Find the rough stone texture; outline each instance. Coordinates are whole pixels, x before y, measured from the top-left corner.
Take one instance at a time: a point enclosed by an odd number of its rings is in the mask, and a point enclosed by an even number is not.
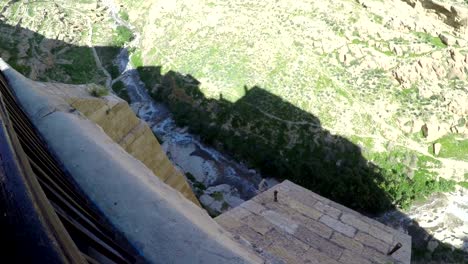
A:
[[[148,263],[230,263],[234,264],[247,263],[265,263],[263,259],[241,244],[233,240],[206,212],[184,197],[178,192],[163,182],[141,162],[133,157],[111,139],[101,128],[74,109],[61,97],[48,91],[52,84],[35,82],[23,77],[0,60],[0,69],[6,77],[18,101],[52,152],[56,154],[60,161],[73,178],[77,186],[107,219],[110,225],[126,237]]]
[[[181,172],[177,170],[168,158],[151,130],[145,122],[139,119],[125,101],[117,99],[112,96],[97,98],[87,95],[84,89],[78,89],[74,87],[70,89],[64,89],[64,85],[51,85],[50,90],[61,94],[71,106],[79,111],[102,128],[106,134],[125,149],[131,155],[142,162],[157,175],[162,180],[169,185],[180,192],[195,204],[200,205],[191,188],[186,179]]]
[[[411,253],[411,237],[320,196],[289,181],[284,181],[271,189],[258,195],[251,200],[215,218],[218,223],[234,234],[235,238],[241,241],[247,240],[252,247],[263,256],[276,257],[279,263],[312,263],[316,264],[381,263],[410,263]],[[388,251],[394,247],[397,243],[401,243],[403,247],[391,256],[387,256]],[[278,191],[278,202],[273,201],[274,191]]]

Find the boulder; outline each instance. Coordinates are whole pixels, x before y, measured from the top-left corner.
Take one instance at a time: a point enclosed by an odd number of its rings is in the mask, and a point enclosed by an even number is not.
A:
[[[219,184],[221,185],[214,186],[207,188],[203,195],[200,197],[200,201],[203,205],[208,210],[211,215],[217,215],[222,213],[228,210],[241,204],[241,203],[245,201],[241,199],[238,190],[234,187],[227,184]]]
[[[442,43],[443,43],[448,46],[452,46],[456,44],[456,38],[449,34],[445,33],[441,33],[440,35],[439,33],[439,38],[441,39]]]
[[[442,145],[439,143],[434,143],[433,146],[433,154],[436,156],[438,156],[440,152],[441,148]]]

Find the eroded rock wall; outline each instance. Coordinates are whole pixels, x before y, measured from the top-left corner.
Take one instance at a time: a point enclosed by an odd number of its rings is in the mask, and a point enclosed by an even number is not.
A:
[[[151,130],[145,122],[136,117],[134,113],[125,101],[107,97],[101,98],[95,98],[87,96],[83,97],[77,97],[73,95],[66,99],[71,105],[101,127],[106,133],[110,137],[121,146],[130,154],[142,162],[158,176],[162,180],[169,185],[180,192],[190,200],[199,206],[199,203],[192,190],[182,173],[175,168],[166,155]]]

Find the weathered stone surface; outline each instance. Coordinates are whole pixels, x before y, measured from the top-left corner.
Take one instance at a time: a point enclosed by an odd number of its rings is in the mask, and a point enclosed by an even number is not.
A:
[[[254,215],[249,215],[243,219],[244,224],[251,227],[254,230],[260,234],[264,235],[274,227],[273,224],[267,221],[262,217],[258,217]]]
[[[342,247],[357,253],[361,253],[364,247],[361,243],[354,239],[348,237],[338,232],[334,232],[331,238],[331,241]]]
[[[369,232],[368,233],[374,237],[379,239],[389,244],[391,244],[393,241],[393,235],[390,233],[378,227],[374,226],[370,226],[369,228]]]
[[[265,212],[266,208],[260,204],[252,200],[250,200],[241,204],[240,207],[241,207],[251,212],[257,214],[261,214],[264,210]]]
[[[274,227],[280,229],[292,235],[295,233],[298,227],[298,224],[286,216],[271,210],[266,210],[261,213],[261,215],[269,222],[276,226]]]
[[[365,233],[359,231],[354,238],[358,241],[367,246],[375,249],[385,254],[389,251],[389,245],[378,239]]]
[[[342,253],[343,249],[328,240],[321,237],[316,234],[303,226],[299,226],[299,227],[294,235],[296,237],[303,242],[308,245],[324,253],[330,257],[334,259],[338,259]]]
[[[107,135],[120,145],[130,154],[147,166],[150,169],[162,180],[169,185],[180,192],[195,204],[200,205],[185,177],[171,162],[167,157],[153,133],[146,123],[138,118],[136,116],[126,102],[112,97],[98,98],[82,93],[77,89],[69,89],[68,91],[64,90],[63,96],[71,106],[78,110],[101,127]]]
[[[344,223],[327,215],[325,215],[321,217],[319,221],[323,223],[333,229],[346,235],[351,238],[354,237],[356,230],[355,228]]]
[[[410,237],[352,210],[295,185],[287,180],[252,199],[256,203],[249,203],[245,206],[240,206],[217,217],[216,221],[230,230],[239,223],[227,217],[232,214],[233,218],[244,217],[239,221],[243,226],[232,231],[236,235],[241,236],[250,242],[264,256],[275,256],[287,263],[328,263],[332,264],[343,263],[381,263],[381,261],[406,263],[410,263],[411,241]],[[386,256],[387,251],[398,242],[402,243],[403,247],[390,257]],[[300,197],[309,197],[309,201],[313,201],[314,207],[306,206]],[[277,203],[272,200],[275,189],[281,193]],[[321,214],[317,221],[316,216],[317,212]],[[310,210],[315,213],[308,213],[303,210]],[[315,208],[317,204],[321,211]],[[251,212],[244,209],[251,208]]]
[[[397,259],[389,257],[385,254],[383,254],[379,252],[372,248],[366,247],[365,246],[362,252],[362,256],[364,256],[369,259],[379,264],[383,264],[394,263]]]
[[[310,247],[304,243],[293,237],[287,235],[283,235],[279,232],[273,232],[269,234],[273,241],[273,243],[265,249],[268,251],[284,260],[287,263],[301,263],[302,259],[302,256]]]
[[[333,218],[337,218],[340,216],[341,212],[341,211],[333,207],[323,203],[319,201],[319,202],[316,203],[314,207],[319,211],[323,213],[333,217]]]
[[[308,220],[305,224],[305,226],[314,232],[321,236],[325,238],[330,238],[333,232],[333,229],[320,222],[313,220]]]
[[[330,258],[329,256],[318,250],[314,248],[310,248],[304,255],[303,257],[303,261],[304,263],[315,264],[339,264],[339,262],[335,260]]]
[[[364,232],[369,232],[369,228],[371,226],[367,223],[359,219],[360,218],[354,215],[346,213],[341,216],[340,219],[343,223],[350,225]]]

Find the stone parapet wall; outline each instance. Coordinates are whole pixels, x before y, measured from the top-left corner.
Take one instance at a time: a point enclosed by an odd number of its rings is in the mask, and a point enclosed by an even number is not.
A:
[[[316,194],[289,181],[285,181],[280,184],[233,209],[217,217],[216,221],[241,241],[247,241],[256,250],[266,258],[271,258],[278,262],[293,263],[325,263],[342,264],[357,263],[361,264],[382,263],[402,263],[409,264],[411,257],[411,237],[330,200]],[[400,242],[401,247],[391,255],[387,254]],[[274,192],[277,192],[277,202],[274,201]]]

